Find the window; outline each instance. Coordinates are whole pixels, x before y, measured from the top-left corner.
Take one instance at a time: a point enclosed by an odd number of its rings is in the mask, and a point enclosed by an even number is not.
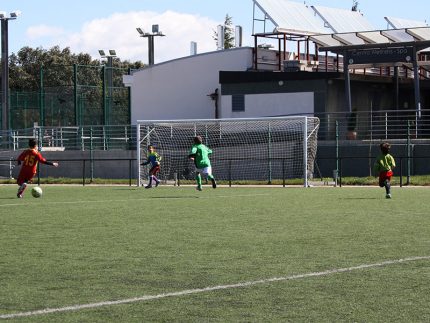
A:
[[[241,111],[245,111],[245,98],[243,94],[239,95],[232,95],[232,111],[234,112]]]

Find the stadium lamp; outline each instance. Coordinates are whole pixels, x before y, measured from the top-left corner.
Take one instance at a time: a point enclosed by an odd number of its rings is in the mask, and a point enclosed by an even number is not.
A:
[[[21,15],[21,11],[19,10],[14,10],[16,11],[12,11],[10,14],[10,17],[14,19],[15,19],[19,16]]]
[[[0,11],[1,31],[1,71],[1,88],[0,92],[2,92],[1,107],[2,105],[2,130],[5,131],[9,129],[9,72],[8,55],[9,57],[8,48],[8,21],[16,19],[21,13],[18,9],[9,14],[9,18],[5,11]]]
[[[106,64],[103,68],[103,78],[107,77],[106,78],[107,82],[103,81],[104,87],[103,93],[104,101],[103,105],[104,107],[104,124],[109,126],[110,122],[110,113],[112,105],[113,87],[113,58],[117,57],[115,49],[109,49],[107,54],[104,49],[99,49],[98,51],[101,57],[102,58],[107,60]],[[105,89],[108,89],[106,94]]]
[[[152,33],[146,32],[142,29],[138,27],[136,29],[141,37],[148,38],[148,65],[154,65],[154,37],[157,36],[166,36],[160,31],[159,30],[159,26],[158,24],[154,24],[153,26],[152,24]]]

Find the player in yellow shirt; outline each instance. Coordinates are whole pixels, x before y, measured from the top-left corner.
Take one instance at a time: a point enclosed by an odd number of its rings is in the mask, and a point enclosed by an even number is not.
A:
[[[390,182],[393,175],[393,170],[396,166],[395,161],[393,157],[390,153],[391,144],[387,143],[380,143],[381,154],[377,158],[375,162],[374,167],[375,176],[379,176],[379,187],[385,187],[386,193],[386,198],[391,198],[391,187]]]

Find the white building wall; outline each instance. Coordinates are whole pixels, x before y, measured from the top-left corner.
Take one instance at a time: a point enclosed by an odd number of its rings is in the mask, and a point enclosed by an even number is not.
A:
[[[138,120],[157,120],[180,119],[207,119],[215,117],[215,104],[208,95],[212,93],[218,88],[220,93],[219,71],[245,71],[252,67],[252,48],[244,47],[196,55],[183,58],[151,66],[140,70],[133,73],[132,78],[127,78],[127,82],[131,87],[131,121],[133,125]]]
[[[223,95],[221,101],[222,110],[221,115],[222,118],[248,118],[270,116],[279,116],[297,114],[314,114],[314,92],[298,92],[296,93],[277,93],[255,94],[251,94],[245,95],[245,110],[240,112],[232,111],[232,95]]]

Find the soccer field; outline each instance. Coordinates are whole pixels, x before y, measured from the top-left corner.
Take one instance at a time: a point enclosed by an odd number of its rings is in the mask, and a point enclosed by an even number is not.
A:
[[[393,188],[393,199],[386,201],[383,189],[373,187],[313,188],[206,188],[200,193],[192,187],[161,187],[150,190],[134,187],[45,186],[42,198],[34,199],[28,190],[23,199],[16,199],[16,186],[0,186],[0,318],[15,322],[365,322],[430,322],[430,214],[428,207],[430,188]]]

